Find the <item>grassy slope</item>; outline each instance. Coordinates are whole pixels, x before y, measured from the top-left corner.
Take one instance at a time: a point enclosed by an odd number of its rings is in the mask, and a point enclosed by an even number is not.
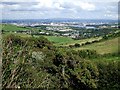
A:
[[[25,30],[34,30],[32,29],[34,28],[26,27],[27,28],[23,27],[14,25],[8,24],[0,24],[1,27],[2,25],[2,29],[8,31],[12,31]],[[37,30],[37,29],[33,29],[35,30]]]
[[[108,57],[103,57],[91,59],[89,59],[96,62],[100,61],[101,63],[101,61],[106,62],[116,61],[120,61],[120,57],[118,56],[106,56]]]
[[[80,45],[86,43],[87,42],[91,42],[95,40],[99,40],[103,38],[101,37],[97,37],[95,38],[91,38],[78,40],[74,40],[73,42],[70,42],[66,44],[64,44],[65,46],[74,45],[75,43],[79,43]]]
[[[71,42],[75,41],[74,40],[68,37],[64,37],[56,36],[43,36],[45,37],[50,41],[54,43],[59,45],[60,44],[65,44]]]
[[[73,40],[72,38],[68,37],[52,36],[45,36],[49,41],[54,42],[55,45],[60,46],[62,45],[63,46],[75,45],[73,44],[77,43],[81,44],[86,42],[88,41],[91,42],[92,41],[101,39],[101,37],[93,38],[86,39],[78,40]]]
[[[2,27],[3,30],[12,31],[23,30],[27,30],[29,29],[25,28],[13,25],[7,24],[3,24]]]
[[[83,46],[79,48],[75,48],[75,50],[81,50],[86,49],[95,50],[100,54],[114,53],[117,53],[118,51],[118,38],[119,38],[120,38],[120,37],[118,37],[117,38],[115,38],[108,40],[100,42],[87,45]]]

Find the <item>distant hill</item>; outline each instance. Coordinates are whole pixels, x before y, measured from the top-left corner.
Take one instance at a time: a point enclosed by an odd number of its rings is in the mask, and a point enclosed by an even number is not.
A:
[[[79,19],[65,18],[52,18],[50,19],[28,19],[14,20],[2,20],[2,23],[34,23],[38,22],[36,23],[44,22],[48,23],[55,22],[78,22],[85,23],[83,22],[96,23],[102,23],[100,22],[105,23],[109,23],[107,22],[112,23],[119,22],[116,20],[102,19]]]

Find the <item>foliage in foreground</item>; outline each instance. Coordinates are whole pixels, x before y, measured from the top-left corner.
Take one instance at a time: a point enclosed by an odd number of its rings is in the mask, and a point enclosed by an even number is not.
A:
[[[120,75],[120,71],[119,73],[120,68],[118,66],[120,63],[119,61],[109,62],[102,62],[102,60],[98,62],[93,62],[88,59],[93,57],[96,58],[100,56],[94,51],[88,51],[90,50],[82,51],[77,51],[79,52],[70,49],[60,48],[56,48],[46,39],[42,37],[37,38],[33,37],[25,38],[12,35],[8,35],[10,36],[3,37],[3,64],[2,69],[3,75],[2,84],[3,88],[35,88],[56,89],[65,89],[63,88],[72,89],[78,89],[76,90],[83,89],[101,89],[112,89],[116,90],[120,88],[120,82],[119,84]]]

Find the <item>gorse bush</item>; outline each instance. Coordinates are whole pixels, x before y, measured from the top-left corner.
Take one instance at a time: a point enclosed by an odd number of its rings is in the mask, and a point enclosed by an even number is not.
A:
[[[99,56],[95,50],[79,50],[78,52],[80,57],[85,58],[96,58],[100,56],[100,54]]]
[[[99,74],[99,79],[98,84],[99,84],[98,88],[100,89],[109,90],[107,89],[114,90],[118,90],[120,87],[120,81],[119,83],[120,77],[120,69],[119,65],[120,67],[120,62],[119,61],[107,62],[104,61],[104,63],[101,59],[101,61],[98,62],[100,63],[96,62],[98,68]]]
[[[44,78],[42,78],[48,74],[43,71],[45,70],[41,71],[39,67],[39,70],[38,67],[41,60],[42,62],[42,60],[44,56],[42,55],[40,58],[40,54],[42,54],[44,53],[36,53],[34,50],[36,46],[35,47],[34,43],[38,44],[44,41],[44,46],[47,42],[47,44],[51,44],[49,42],[41,39],[41,42],[38,42],[36,37],[36,39],[28,38],[30,39],[25,38],[17,37],[19,36],[10,35],[6,37],[5,37],[3,41],[3,61],[2,59],[3,67],[2,65],[3,73],[3,87],[11,88],[24,87],[30,88],[34,87],[35,88],[39,86],[40,85],[36,86],[37,82],[35,85],[36,80],[43,81],[44,83]],[[38,57],[36,54],[37,58],[35,56],[35,53],[39,55],[39,59],[38,58]],[[39,49],[43,48],[41,44],[41,48]],[[39,75],[43,75],[44,76],[39,76]],[[39,77],[36,79],[35,78],[35,77]],[[36,59],[37,59],[38,59],[37,61]],[[37,63],[38,65],[36,65]],[[44,75],[45,73],[46,75]],[[47,48],[47,45],[46,46]],[[41,77],[41,80],[40,79]]]
[[[101,61],[95,62],[88,59],[95,58],[99,58],[99,56],[96,52],[96,51],[87,50],[79,51],[75,51],[71,49],[65,48],[58,48],[53,46],[51,42],[49,42],[46,38],[42,37],[22,37],[13,35],[9,35],[4,37],[3,38],[3,57],[2,64],[3,62],[2,69],[2,87],[5,88],[31,88],[56,89],[65,89],[78,90],[85,89],[83,90],[98,89],[109,89],[111,88],[116,90],[120,87],[120,83],[118,82],[120,78],[119,68],[118,66],[120,63],[119,61],[111,62],[99,62]]]

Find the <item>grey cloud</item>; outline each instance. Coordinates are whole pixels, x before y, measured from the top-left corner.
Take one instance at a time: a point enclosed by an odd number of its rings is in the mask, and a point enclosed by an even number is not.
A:
[[[18,17],[28,18],[27,16],[30,15],[29,16],[29,18],[52,18],[60,17],[67,18],[72,17],[89,18],[99,18],[103,17],[104,19],[104,14],[108,13],[107,12],[107,10],[113,13],[117,13],[117,10],[115,10],[119,7],[117,7],[117,3],[115,2],[90,2],[96,6],[95,9],[96,10],[91,11],[83,10],[78,4],[77,6],[73,4],[74,0],[73,1],[73,2],[71,2],[67,1],[69,2],[60,3],[56,1],[56,2],[53,3],[59,3],[60,6],[57,8],[57,7],[50,5],[53,7],[49,7],[42,5],[44,6],[39,6],[40,2],[39,3],[37,2],[1,2],[0,4],[4,5],[5,6],[3,11],[4,17],[8,17],[9,18],[13,17],[20,18]],[[60,8],[59,7],[62,8],[63,9],[58,9]],[[23,17],[22,14],[22,13],[24,13]],[[42,13],[41,15],[39,14]],[[26,15],[25,17],[24,14],[25,15]]]
[[[0,2],[0,4],[7,5],[14,5],[19,3],[16,2]]]
[[[40,10],[29,9],[31,10],[27,9],[18,9],[16,10],[9,10],[12,11],[22,11],[20,12],[25,11],[38,11]]]
[[[37,2],[0,2],[0,4],[5,5],[37,5],[39,3]]]

